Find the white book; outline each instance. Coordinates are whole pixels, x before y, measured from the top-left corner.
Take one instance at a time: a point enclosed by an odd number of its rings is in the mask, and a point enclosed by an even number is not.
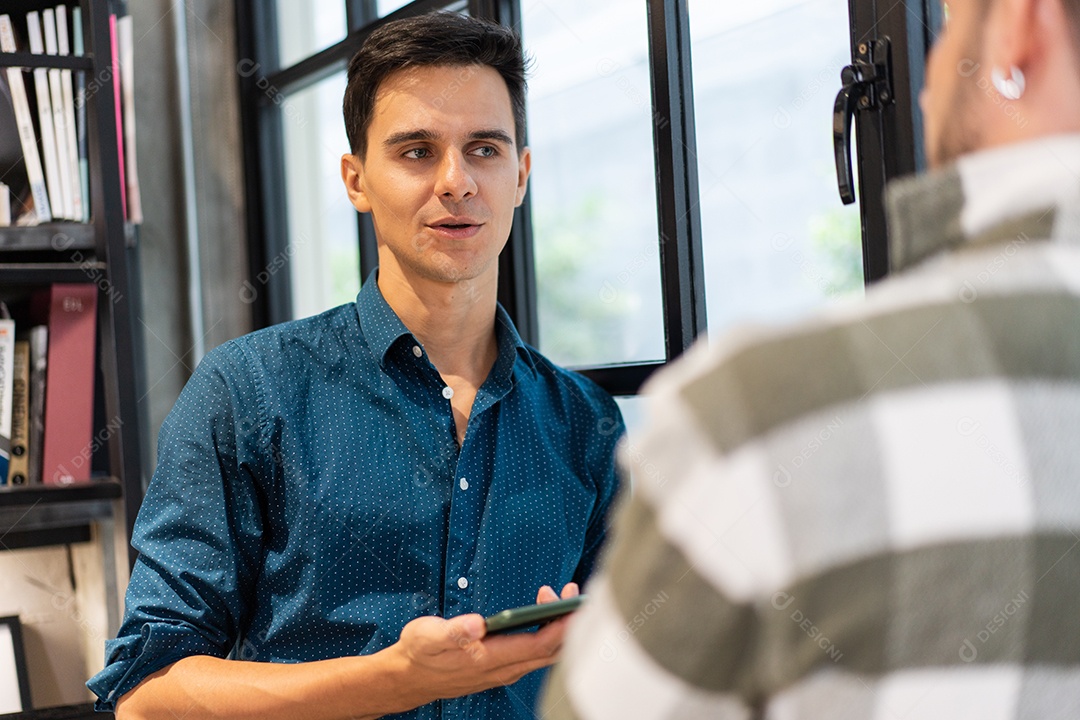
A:
[[[13,105],[26,167],[31,187],[36,220],[40,222],[47,222],[52,219],[51,208],[29,105],[21,68],[9,67],[7,70]],[[0,18],[0,52],[16,53],[17,47],[15,41],[14,31],[10,16],[3,14]]]
[[[9,227],[11,224],[11,214],[10,191],[9,187],[5,183],[0,183],[0,227]]]
[[[67,149],[67,167],[71,185],[72,213],[71,220],[84,221],[83,203],[87,201],[82,197],[79,156],[74,103],[74,95],[72,70],[60,70]],[[65,56],[70,55],[70,48],[66,6],[60,4],[56,9],[56,28],[58,55]]]
[[[10,459],[12,412],[12,401],[14,370],[15,322],[9,319],[0,319],[0,472],[6,479]]]
[[[86,98],[86,79],[84,73],[80,73],[75,77],[76,95],[76,103],[77,147],[79,162],[81,194],[83,201],[83,213],[82,222],[89,222],[91,203],[89,185],[89,166],[88,159]],[[84,52],[84,42],[80,7],[76,7],[72,9],[73,47],[75,55],[81,56]]]
[[[64,109],[64,96],[61,69],[48,69],[50,95],[57,150],[57,159],[60,173],[61,191],[63,198],[63,218],[75,219],[73,192],[74,194],[75,167],[69,164],[68,136],[66,117]],[[58,45],[54,10],[47,9],[42,12],[45,50],[46,54],[54,56],[58,54]]]
[[[65,206],[61,185],[59,161],[55,131],[55,123],[50,98],[47,69],[42,68],[34,68],[34,82],[38,106],[39,124],[45,160],[45,172],[51,206],[56,217],[65,217]],[[35,54],[44,54],[39,12],[33,11],[27,14],[28,36],[31,52]]]
[[[136,124],[134,102],[133,18],[129,15],[117,19],[118,37],[118,49],[120,61],[124,116],[124,141],[128,218],[134,224],[142,223],[141,195],[137,169],[136,136]]]

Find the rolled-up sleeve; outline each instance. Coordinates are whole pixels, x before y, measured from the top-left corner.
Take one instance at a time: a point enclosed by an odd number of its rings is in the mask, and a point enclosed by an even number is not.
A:
[[[261,438],[259,386],[240,346],[229,343],[214,350],[201,362],[160,430],[157,466],[134,527],[132,543],[139,553],[127,591],[124,620],[116,638],[106,643],[104,669],[86,684],[99,698],[95,709],[111,712],[117,700],[151,674],[183,658],[195,655],[227,656],[235,644],[249,613],[248,601],[261,557],[263,517],[260,487]]]

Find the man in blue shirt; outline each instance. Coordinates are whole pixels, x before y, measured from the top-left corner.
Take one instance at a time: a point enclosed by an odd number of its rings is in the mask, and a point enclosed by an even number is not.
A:
[[[589,381],[555,366],[522,342],[496,297],[498,256],[509,235],[514,208],[523,200],[531,162],[524,139],[524,65],[520,41],[511,31],[455,14],[435,14],[388,24],[374,33],[350,64],[345,113],[352,153],[342,158],[342,177],[355,208],[372,216],[379,241],[379,270],[366,281],[355,303],[233,340],[207,355],[161,429],[159,460],[132,538],[140,554],[129,586],[124,624],[107,649],[107,667],[88,684],[118,717],[371,718],[397,713],[410,718],[531,718],[543,668],[555,661],[566,621],[553,622],[536,632],[485,638],[482,616],[531,602],[573,595],[592,571],[617,485],[612,450],[624,427],[615,402]]]

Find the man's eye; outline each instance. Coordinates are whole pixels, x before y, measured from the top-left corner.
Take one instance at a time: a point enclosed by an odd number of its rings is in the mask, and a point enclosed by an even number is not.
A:
[[[482,146],[475,149],[473,153],[478,155],[482,157],[493,157],[497,155],[498,151],[495,147],[491,146]]]
[[[422,159],[430,157],[430,152],[425,148],[415,148],[405,152],[405,157],[411,159]]]

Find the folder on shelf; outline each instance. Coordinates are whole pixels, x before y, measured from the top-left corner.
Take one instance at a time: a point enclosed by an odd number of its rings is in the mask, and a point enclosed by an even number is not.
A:
[[[116,15],[109,15],[110,26],[111,66],[114,79],[114,104],[116,123],[118,155],[118,164],[120,181],[121,203],[125,219],[130,218],[127,191],[127,185],[125,167],[125,155],[121,93],[118,39],[118,21]]]
[[[10,319],[0,319],[0,477],[7,478],[10,459],[11,440],[12,398],[14,367],[15,337],[15,322]]]
[[[11,196],[9,187],[5,183],[0,183],[0,227],[7,227],[11,225]]]
[[[71,152],[68,145],[68,127],[65,110],[65,101],[63,85],[63,70],[51,67],[48,71],[50,96],[57,149],[57,159],[63,203],[63,218],[75,219],[74,197],[75,166],[70,164]],[[48,55],[58,55],[58,43],[55,13],[54,9],[42,10],[42,20],[45,50]]]
[[[83,222],[84,218],[78,143],[74,102],[74,89],[71,69],[59,70],[61,83],[63,108],[63,124],[65,132],[66,159],[65,168],[71,190],[71,211],[70,219]],[[67,8],[63,5],[58,5],[55,12],[57,54],[61,56],[70,56],[69,29],[67,19]]]
[[[0,478],[0,486],[6,480],[8,487],[26,485],[28,475],[29,445],[29,403],[30,357],[29,340],[16,340],[15,346],[12,401],[11,442],[11,455],[7,478]]]
[[[26,92],[22,69],[11,67],[6,69],[11,98],[20,141],[34,205],[34,214],[37,222],[46,222],[52,219],[51,207],[28,99]],[[9,15],[0,15],[0,52],[17,52],[17,47],[13,26]]]
[[[139,224],[143,221],[141,194],[137,169],[135,100],[134,87],[134,55],[133,18],[129,15],[118,19],[118,49],[121,72],[119,78],[122,91],[123,107],[124,148],[126,163],[126,175],[128,218],[132,223]]]
[[[55,121],[50,96],[48,70],[44,68],[35,68],[33,74],[38,110],[42,146],[45,159],[45,173],[51,207],[56,217],[66,217],[66,205],[61,180],[59,158],[55,127]],[[27,14],[28,37],[31,53],[44,54],[44,47],[40,16],[36,10]]]
[[[92,449],[97,287],[92,284],[55,284],[47,292],[48,318],[49,338],[47,382],[45,390],[44,437],[42,468],[43,484],[66,484],[90,479]]]

